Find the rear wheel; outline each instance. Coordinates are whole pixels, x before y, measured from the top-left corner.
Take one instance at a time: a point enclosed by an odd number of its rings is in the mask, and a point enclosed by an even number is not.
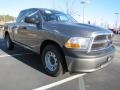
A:
[[[14,48],[14,44],[11,40],[8,34],[5,36],[6,46],[6,47],[8,50],[12,50]]]
[[[60,76],[58,75],[63,74],[63,68],[61,63],[62,59],[63,59],[61,54],[58,49],[55,45],[48,45],[43,49],[42,56],[42,64],[44,69],[46,73],[50,75],[55,77],[56,76]]]

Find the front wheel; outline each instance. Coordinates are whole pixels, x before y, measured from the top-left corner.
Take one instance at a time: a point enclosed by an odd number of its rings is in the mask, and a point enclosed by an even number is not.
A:
[[[62,59],[63,59],[61,54],[58,49],[55,45],[47,45],[44,49],[42,53],[42,64],[44,69],[46,73],[50,75],[55,77],[61,75],[59,74],[63,74],[63,68],[61,63]]]
[[[8,34],[5,36],[6,46],[6,47],[8,50],[12,50],[14,48],[14,44],[11,40]]]

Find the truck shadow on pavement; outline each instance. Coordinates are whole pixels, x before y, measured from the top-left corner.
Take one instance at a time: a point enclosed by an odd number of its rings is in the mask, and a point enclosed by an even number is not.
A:
[[[9,55],[9,59],[12,57],[16,59],[17,60],[18,60],[27,65],[33,68],[34,69],[39,71],[43,73],[44,74],[49,75],[43,70],[40,60],[40,55],[39,55],[35,53],[20,46],[16,45],[15,44],[15,48],[12,50],[11,51],[6,49],[5,44],[5,43],[4,39],[0,39],[0,55],[3,55],[1,54],[6,55],[4,54]]]

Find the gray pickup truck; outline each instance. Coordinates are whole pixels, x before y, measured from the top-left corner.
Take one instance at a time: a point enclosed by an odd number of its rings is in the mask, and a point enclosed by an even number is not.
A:
[[[81,24],[76,21],[71,16],[59,11],[46,9],[38,8],[32,8],[21,11],[15,23],[9,23],[5,24],[4,31],[4,37],[6,41],[6,45],[7,49],[11,50],[14,48],[14,44],[16,44],[20,45],[37,53],[40,54],[41,65],[42,65],[44,70],[50,75],[53,76],[57,76],[67,71],[71,72],[75,72],[79,73],[84,72],[92,72],[97,70],[100,69],[108,64],[112,59],[113,58],[115,49],[112,43],[112,41],[113,33],[109,30],[104,29],[99,27],[85,24]]]

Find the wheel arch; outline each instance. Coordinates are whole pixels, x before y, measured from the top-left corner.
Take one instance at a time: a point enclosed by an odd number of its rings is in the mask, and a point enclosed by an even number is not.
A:
[[[40,48],[40,56],[43,50],[47,45],[52,45],[50,44],[57,46],[57,48],[60,52],[64,60],[62,60],[63,68],[64,68],[64,72],[68,71],[67,62],[66,61],[64,52],[62,48],[57,42],[50,40],[44,40],[41,45]]]

